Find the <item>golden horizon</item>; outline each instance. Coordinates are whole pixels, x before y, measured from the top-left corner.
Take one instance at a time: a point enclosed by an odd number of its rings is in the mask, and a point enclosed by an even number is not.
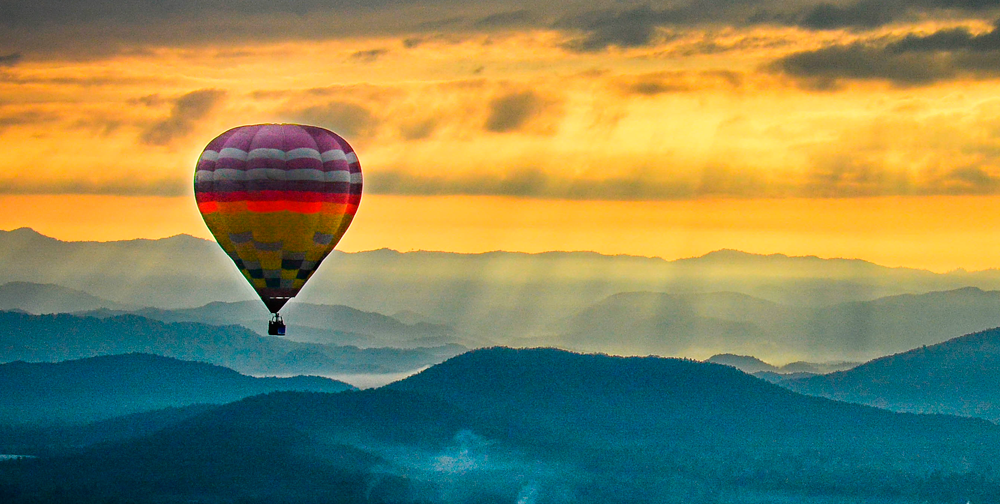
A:
[[[489,196],[403,196],[365,195],[355,221],[337,248],[348,253],[380,249],[474,253],[498,251],[536,253],[559,251],[654,257],[670,260],[697,257],[726,248],[754,254],[775,254],[863,260],[888,267],[909,267],[941,273],[961,269],[972,271],[1000,268],[1000,243],[1000,198],[987,196],[884,197],[837,199],[711,199],[668,201],[568,201]],[[213,240],[190,197],[0,195],[0,229],[28,228],[63,241],[109,241],[162,238],[182,234]]]

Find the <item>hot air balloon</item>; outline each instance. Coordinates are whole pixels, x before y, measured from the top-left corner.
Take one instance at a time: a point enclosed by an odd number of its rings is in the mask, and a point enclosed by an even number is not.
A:
[[[199,158],[194,177],[195,195],[198,207],[209,229],[272,314],[269,324],[269,335],[284,335],[284,323],[278,312],[303,286],[326,256],[333,250],[350,225],[360,202],[362,190],[362,173],[354,149],[339,135],[319,127],[291,124],[262,124],[237,127],[224,132],[209,143]]]

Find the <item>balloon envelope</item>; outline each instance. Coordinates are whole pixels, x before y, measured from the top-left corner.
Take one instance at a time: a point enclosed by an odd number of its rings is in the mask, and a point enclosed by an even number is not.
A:
[[[199,209],[208,227],[224,251],[228,254],[271,312],[276,313],[290,298],[294,297],[345,233],[357,210],[362,190],[362,174],[355,151],[342,137],[324,128],[290,124],[265,124],[237,127],[223,133],[208,144],[199,159],[194,177],[195,195]]]

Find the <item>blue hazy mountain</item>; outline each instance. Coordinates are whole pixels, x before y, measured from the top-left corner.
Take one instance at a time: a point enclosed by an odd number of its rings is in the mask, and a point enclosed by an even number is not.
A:
[[[850,370],[819,376],[781,381],[781,385],[799,392],[901,411],[943,413],[984,418],[994,421],[1000,420],[1000,329],[993,329],[952,339],[942,343],[876,359]]]
[[[277,391],[301,391],[338,392],[354,388],[346,383],[314,376],[300,376],[284,378],[267,377],[259,378],[243,375],[231,369],[207,363],[186,361],[153,355],[133,353],[122,355],[111,355],[53,363],[30,363],[19,361],[0,365],[0,424],[81,423],[146,411],[203,403],[220,404],[231,402],[253,395]]]
[[[552,327],[551,331],[563,334],[552,342],[558,345],[588,351],[608,351],[642,354],[653,353],[669,355],[702,353],[706,350],[719,349],[751,355],[805,355],[817,360],[865,360],[922,346],[936,344],[956,336],[1000,325],[1000,291],[984,291],[973,286],[949,291],[893,296],[867,301],[855,301],[824,306],[797,306],[785,305],[739,293],[674,294],[645,292],[622,293],[611,296]],[[788,371],[810,372],[814,370],[801,366]]]
[[[732,366],[746,373],[751,374],[762,372],[770,372],[777,373],[781,368],[767,363],[755,357],[731,354],[718,354],[711,357],[704,362]]]
[[[747,254],[735,251],[719,251],[696,258],[675,261],[631,256],[608,256],[587,252],[453,254],[438,252],[396,252],[389,249],[355,253],[332,252],[295,302],[348,306],[369,312],[390,313],[413,311],[452,327],[464,334],[481,335],[495,341],[535,332],[617,293],[642,291],[684,293],[736,292],[787,305],[822,306],[849,301],[865,301],[892,295],[948,290],[969,286],[987,289],[1000,289],[1000,271],[935,273],[914,269],[882,267],[865,261]],[[213,242],[188,236],[115,242],[65,242],[46,237],[28,229],[0,231],[0,283],[15,281],[57,284],[120,303],[168,309],[198,307],[214,301],[233,302],[257,298],[228,258]]]
[[[837,504],[864,502],[995,502],[1000,474],[993,460],[1000,445],[1000,427],[987,421],[948,416],[903,414],[797,394],[747,375],[731,367],[685,360],[581,355],[550,349],[518,350],[495,348],[468,352],[383,389],[327,394],[284,392],[252,397],[204,412],[149,435],[56,456],[0,463],[0,492],[11,503],[56,502],[72,495],[72,502],[335,502],[597,502],[791,502]]]
[[[52,284],[39,284],[28,282],[8,282],[0,286],[0,310],[7,311],[18,310],[36,314],[47,313],[61,313],[78,312],[102,309],[117,310],[123,310],[136,309],[136,307],[100,298],[82,291]]]
[[[339,345],[351,345],[363,347],[385,347],[406,348],[431,347],[452,344],[470,344],[469,338],[458,334],[451,326],[421,322],[407,324],[389,316],[374,312],[368,312],[341,305],[318,305],[307,303],[293,302],[281,311],[288,326],[287,339],[294,341]],[[261,302],[255,300],[238,302],[214,302],[195,308],[169,310],[150,308],[129,311],[103,310],[83,314],[102,317],[130,313],[165,322],[197,322],[216,325],[238,324],[260,333],[266,332],[266,321],[270,314]]]
[[[0,362],[22,361],[37,362],[51,362],[105,355],[129,353],[146,353],[186,360],[208,362],[253,375],[341,374],[348,373],[393,373],[414,370],[440,362],[466,349],[457,345],[408,349],[380,348],[360,349],[356,347],[303,343],[259,335],[244,327],[234,325],[220,326],[189,322],[163,322],[135,315],[123,315],[101,318],[70,315],[34,315],[11,312],[0,312]]]
[[[124,304],[136,306],[181,307],[197,306],[220,299],[251,299],[256,296],[239,274],[233,274],[231,261],[214,242],[183,235],[157,240],[136,240],[112,242],[65,242],[47,237],[27,228],[0,232],[0,283],[19,281],[61,285]]]
[[[266,333],[266,321],[270,314],[259,301],[226,302],[213,302],[197,308],[175,309],[141,308],[103,299],[78,290],[51,284],[39,284],[28,282],[9,282],[0,286],[0,310],[11,311],[18,310],[36,314],[49,313],[70,313],[100,317],[106,317],[130,313],[165,322],[198,322],[216,325],[240,324],[259,333]],[[470,344],[469,338],[457,334],[453,328],[444,324],[421,321],[406,323],[382,314],[359,310],[342,305],[330,306],[295,302],[282,311],[291,328],[287,337],[294,341],[367,347],[430,347],[455,343]],[[417,313],[409,312],[408,317],[420,317]]]
[[[775,366],[753,356],[749,356],[730,354],[718,354],[706,359],[706,362],[732,366],[746,373],[761,377],[762,374],[773,375],[778,379],[784,376],[810,374],[808,375],[823,374],[850,369],[861,364],[860,362],[825,362],[817,363],[801,361],[796,361],[780,366]]]

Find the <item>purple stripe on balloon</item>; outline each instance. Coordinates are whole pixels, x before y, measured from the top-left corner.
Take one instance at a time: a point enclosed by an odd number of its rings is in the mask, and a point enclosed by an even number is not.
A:
[[[299,148],[307,148],[319,150],[316,142],[313,136],[308,133],[305,129],[297,125],[283,127],[284,136],[282,149],[288,151]]]
[[[361,193],[360,185],[343,182],[291,181],[263,180],[256,181],[227,181],[199,182],[195,183],[195,192],[234,192],[257,191],[302,191],[347,194]]]
[[[220,157],[215,163],[215,169],[226,169],[245,170],[247,169],[247,165],[246,161],[237,158],[229,157]]]
[[[288,161],[272,160],[264,158],[256,158],[246,162],[232,157],[222,157],[213,163],[208,161],[199,162],[197,169],[211,171],[218,169],[230,169],[243,171],[260,168],[270,168],[287,170],[302,169],[312,169],[319,170],[325,173],[336,171],[344,171],[355,173],[360,170],[352,169],[345,161],[330,161],[323,163],[312,158],[299,158]]]
[[[275,149],[279,149],[283,150],[283,126],[276,124],[267,124],[260,127],[254,134],[250,143],[244,150],[248,152],[254,149],[262,148]]]
[[[323,163],[323,170],[327,172],[332,171],[340,170],[349,172],[350,168],[347,162],[343,160],[331,160]]]
[[[253,125],[238,128],[234,130],[232,135],[224,142],[223,148],[234,148],[246,151],[248,150],[255,135],[264,125]]]
[[[329,169],[325,169],[325,164],[321,161],[314,158],[303,157],[301,158],[293,159],[285,162],[284,169],[288,170],[301,169],[313,169],[325,171],[332,171]]]
[[[223,148],[225,144],[236,132],[236,130],[228,130],[215,138],[215,139],[206,146],[205,150],[212,150],[217,152]]]
[[[263,168],[282,169],[286,169],[286,160],[263,157],[257,157],[247,161],[244,166],[244,170]]]
[[[325,129],[309,126],[303,126],[303,129],[310,134],[316,143],[319,151],[323,152],[336,149],[343,150],[345,146],[343,143],[339,142]]]

